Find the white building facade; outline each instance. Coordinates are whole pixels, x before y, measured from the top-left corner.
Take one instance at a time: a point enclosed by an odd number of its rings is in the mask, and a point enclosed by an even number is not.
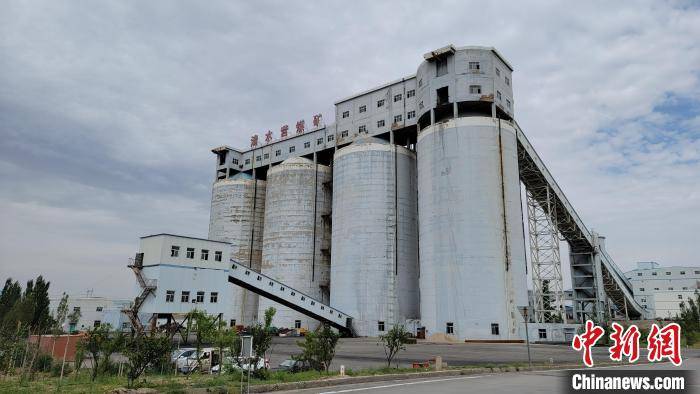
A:
[[[680,313],[680,303],[694,297],[695,292],[700,288],[700,267],[682,266],[663,267],[655,262],[638,262],[636,269],[626,272],[626,276],[633,285],[635,298],[641,305],[653,311],[655,317],[661,319],[671,319]]]
[[[68,296],[68,308],[67,315],[69,316],[77,311],[80,317],[75,321],[71,321],[67,318],[62,327],[64,331],[70,333],[80,331],[85,331],[102,325],[109,324],[112,329],[119,330],[130,329],[131,326],[127,317],[121,311],[128,306],[132,301],[124,299],[113,299],[102,297],[97,297],[89,294],[84,296]],[[50,300],[50,312],[55,315],[62,297],[52,297]]]

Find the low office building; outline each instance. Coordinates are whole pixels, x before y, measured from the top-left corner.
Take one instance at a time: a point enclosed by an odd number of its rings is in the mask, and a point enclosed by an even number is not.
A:
[[[655,262],[638,262],[636,269],[626,272],[626,276],[633,286],[635,299],[646,308],[652,311],[655,317],[661,319],[673,319],[680,311],[680,303],[686,301],[693,296],[700,286],[700,267],[678,266],[664,267]]]
[[[75,321],[67,318],[63,326],[63,330],[70,333],[81,331],[85,331],[98,326],[108,324],[114,329],[130,329],[129,319],[122,313],[122,309],[126,308],[131,302],[130,300],[120,299],[112,299],[104,297],[99,297],[93,296],[90,291],[86,296],[68,296],[68,315],[79,316]],[[51,297],[49,309],[54,316],[62,297]]]

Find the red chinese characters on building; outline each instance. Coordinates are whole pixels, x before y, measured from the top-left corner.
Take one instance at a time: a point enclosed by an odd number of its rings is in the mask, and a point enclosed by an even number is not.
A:
[[[305,127],[305,121],[303,120],[299,120],[301,121],[297,121],[296,126],[296,130],[297,134],[301,134],[304,133]]]
[[[621,361],[623,355],[627,356],[631,364],[637,361],[639,357],[639,345],[640,331],[636,325],[632,325],[626,330],[618,323],[613,322],[612,327],[613,331],[610,335],[610,339],[614,341],[614,343],[609,349],[610,359],[614,361]]]
[[[282,139],[287,138],[288,134],[289,126],[285,124],[285,125],[282,126],[280,130],[280,135]]]
[[[257,147],[258,143],[258,135],[256,134],[257,135],[253,135],[250,140],[251,146],[252,147]]]
[[[586,329],[584,333],[575,335],[572,342],[572,346],[575,350],[579,351],[583,350],[583,358],[584,364],[588,367],[593,367],[593,362],[591,349],[599,339],[603,336],[605,332],[603,328],[595,325],[592,321],[588,320],[586,323]]]
[[[675,366],[680,366],[682,362],[680,351],[680,326],[676,323],[671,323],[660,329],[657,324],[652,324],[647,340],[648,343],[647,348],[649,352],[647,357],[650,362],[657,361],[661,361],[665,358],[669,359]]]
[[[269,130],[268,130],[265,135],[265,142],[269,144],[273,139],[273,133]]]
[[[322,116],[321,114],[317,114],[313,116],[313,126],[315,127],[319,127],[321,123]]]

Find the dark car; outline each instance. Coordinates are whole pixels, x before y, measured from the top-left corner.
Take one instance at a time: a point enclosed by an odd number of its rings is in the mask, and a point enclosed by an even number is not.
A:
[[[298,372],[307,371],[311,369],[310,364],[306,361],[296,360],[292,359],[288,359],[279,364],[277,370],[282,371],[286,371],[294,373]]]

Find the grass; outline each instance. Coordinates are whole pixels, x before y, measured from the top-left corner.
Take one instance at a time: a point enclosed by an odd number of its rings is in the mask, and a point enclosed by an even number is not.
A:
[[[34,380],[28,381],[21,381],[17,375],[4,376],[0,375],[0,393],[46,393],[50,392],[73,393],[105,393],[127,385],[126,377],[108,376],[98,376],[94,382],[91,380],[89,371],[84,370],[77,374],[74,373],[62,380],[59,387],[59,378],[53,377],[47,373],[37,373]],[[138,388],[152,388],[165,393],[183,393],[195,388],[209,388],[215,391],[238,393],[241,375],[235,372],[230,374],[218,375],[196,374],[185,376],[163,375],[155,373],[142,376],[134,387]],[[263,380],[251,378],[251,385],[289,383],[333,378],[340,376],[337,371],[328,372],[310,371],[291,373],[280,371],[270,372],[268,379]],[[346,375],[351,377],[424,372],[431,371],[431,368],[392,368],[385,367],[357,370],[346,369]],[[527,363],[514,363],[510,364],[494,364],[459,366],[450,366],[444,369],[451,370],[456,369],[489,368],[495,371],[505,368],[512,368],[521,369],[527,367]]]

